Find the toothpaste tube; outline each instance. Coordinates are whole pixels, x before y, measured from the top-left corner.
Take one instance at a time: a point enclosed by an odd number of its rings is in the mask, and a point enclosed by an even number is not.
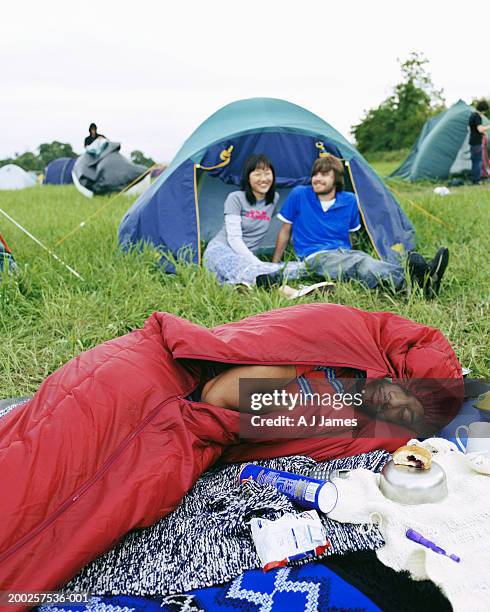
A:
[[[446,556],[452,560],[458,563],[461,561],[460,557],[454,554],[448,554],[445,550],[438,546],[433,542],[427,539],[418,532],[410,528],[406,532],[406,537],[411,540],[424,546],[430,549],[439,554]]]
[[[307,509],[315,509],[326,514],[332,511],[336,505],[338,494],[337,488],[333,482],[316,479],[301,475],[276,470],[252,464],[244,464],[241,468],[239,475],[240,483],[250,479],[262,485],[267,484],[272,485],[294,502]]]
[[[259,518],[253,518],[250,522],[253,540],[264,571],[284,566],[291,561],[315,557],[321,554],[330,547],[330,543],[327,539],[325,530],[316,511],[312,510],[296,515],[288,513],[275,521]]]

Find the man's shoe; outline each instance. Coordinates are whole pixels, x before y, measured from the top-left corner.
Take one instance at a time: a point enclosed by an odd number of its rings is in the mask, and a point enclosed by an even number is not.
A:
[[[416,252],[411,252],[407,258],[407,268],[412,285],[417,284],[419,287],[424,288],[427,282],[429,274],[429,265],[423,256]]]
[[[271,273],[258,275],[256,278],[256,286],[262,288],[268,289],[275,286],[281,285],[283,281],[283,276],[281,271],[276,272]]]
[[[430,299],[438,295],[440,290],[440,286],[441,280],[447,268],[449,260],[449,251],[446,247],[442,247],[437,252],[434,258],[428,263],[429,273],[429,278],[424,291],[425,296]]]

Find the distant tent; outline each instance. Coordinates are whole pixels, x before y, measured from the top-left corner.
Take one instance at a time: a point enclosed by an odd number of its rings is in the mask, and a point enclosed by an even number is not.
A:
[[[331,153],[345,160],[347,188],[356,193],[364,224],[376,251],[384,260],[397,261],[400,251],[414,249],[414,229],[392,195],[379,177],[366,161],[342,135],[320,118],[302,107],[277,99],[258,98],[238,101],[222,108],[209,118],[189,137],[168,167],[138,199],[123,218],[119,228],[119,241],[125,247],[145,240],[177,256],[182,247],[190,247],[193,261],[200,262],[200,240],[208,240],[216,234],[223,222],[223,204],[227,193],[238,188],[243,161],[252,153],[263,153],[273,160],[281,203],[293,186],[308,183],[312,164],[317,157]],[[275,218],[262,245],[265,249],[273,246],[280,223]]]
[[[52,161],[46,166],[43,184],[60,185],[73,183],[72,175],[72,171],[75,164],[76,158],[63,157]]]
[[[446,179],[453,175],[471,171],[471,166],[468,119],[475,109],[460,100],[447,110],[428,120],[424,125],[409,155],[399,167],[391,174],[390,178],[398,177],[411,181],[426,179]]]
[[[0,190],[16,190],[34,186],[36,185],[36,179],[34,178],[27,172],[20,167],[14,164],[7,164],[7,165],[0,167]]]
[[[119,192],[132,183],[137,183],[145,178],[149,169],[144,166],[130,162],[120,153],[120,143],[105,141],[104,147],[100,147],[100,153],[96,154],[85,153],[78,157],[72,171],[73,182],[79,191],[89,198],[95,195],[102,195],[115,192]]]

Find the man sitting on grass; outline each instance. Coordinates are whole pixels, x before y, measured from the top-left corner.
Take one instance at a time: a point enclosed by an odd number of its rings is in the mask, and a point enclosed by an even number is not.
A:
[[[344,191],[343,164],[338,158],[331,155],[316,160],[311,171],[311,186],[298,186],[292,190],[277,216],[283,223],[276,242],[273,262],[280,262],[292,234],[293,247],[297,256],[305,262],[310,272],[328,279],[341,280],[357,280],[369,288],[375,288],[381,283],[392,285],[397,291],[405,286],[405,268],[401,265],[375,259],[363,251],[352,249],[351,235],[362,227],[355,194]],[[407,258],[407,267],[410,279],[424,289],[424,295],[429,298],[438,294],[442,277],[448,264],[449,253],[447,248],[440,248],[433,259],[428,262],[418,253],[412,251]],[[281,283],[281,272],[258,276],[256,285],[265,286]]]

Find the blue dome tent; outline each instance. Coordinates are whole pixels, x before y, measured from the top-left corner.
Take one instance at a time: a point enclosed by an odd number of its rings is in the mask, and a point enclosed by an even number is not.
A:
[[[124,248],[142,241],[148,242],[176,256],[185,248],[190,249],[194,263],[201,261],[201,240],[210,240],[222,226],[224,200],[229,192],[238,189],[243,162],[251,153],[263,153],[271,159],[275,167],[277,187],[283,202],[290,189],[296,185],[308,183],[312,164],[317,157],[331,153],[344,161],[347,188],[356,194],[364,225],[378,256],[388,261],[397,261],[400,253],[414,249],[415,232],[404,213],[383,182],[365,160],[343,136],[318,116],[299,106],[280,99],[254,98],[231,103],[219,110],[200,125],[186,141],[168,167],[128,210],[119,227],[119,241]],[[264,249],[273,247],[280,223],[274,219],[262,245]]]
[[[73,183],[72,172],[76,159],[74,158],[63,157],[52,161],[46,166],[43,184],[49,184],[56,185],[69,184]]]

